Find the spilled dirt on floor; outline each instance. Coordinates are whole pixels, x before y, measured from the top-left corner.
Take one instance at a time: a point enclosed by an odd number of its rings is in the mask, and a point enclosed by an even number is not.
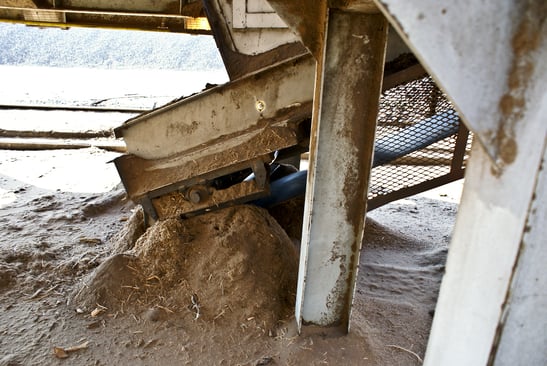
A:
[[[424,354],[445,259],[450,233],[457,208],[456,204],[422,197],[415,197],[388,205],[371,213],[363,246],[350,334],[346,335],[338,330],[308,326],[297,336],[293,313],[298,261],[298,241],[302,204],[293,202],[270,212],[251,206],[232,207],[188,219],[168,219],[145,230],[140,209],[127,201],[115,175],[95,193],[77,189],[76,180],[89,186],[94,176],[104,176],[112,166],[106,164],[114,155],[93,148],[68,152],[4,152],[0,161],[0,226],[0,365],[57,364],[86,365],[301,365],[345,364],[350,365],[419,365]],[[27,166],[30,162],[41,162],[39,170],[17,173],[15,167]],[[89,170],[76,178],[61,173],[83,165]],[[55,186],[54,179],[65,179]]]

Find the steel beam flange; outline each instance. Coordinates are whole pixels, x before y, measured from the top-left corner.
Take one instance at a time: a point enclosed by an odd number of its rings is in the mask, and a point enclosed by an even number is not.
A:
[[[336,11],[331,10],[328,17],[328,28],[324,56],[318,64],[310,149],[310,168],[308,177],[296,305],[296,317],[299,329],[304,322],[325,326],[336,325],[349,329],[349,320],[364,227],[364,222],[378,108],[387,40],[387,22],[381,14],[374,15]]]

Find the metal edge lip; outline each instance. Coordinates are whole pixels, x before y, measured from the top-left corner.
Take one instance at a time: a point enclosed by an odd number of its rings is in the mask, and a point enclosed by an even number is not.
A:
[[[235,87],[238,85],[254,78],[265,72],[274,72],[290,62],[295,64],[308,62],[313,59],[310,54],[306,53],[283,61],[265,69],[262,69],[247,75],[246,76],[202,91],[172,102],[153,110],[145,112],[124,122],[121,126],[115,128],[114,133],[117,138],[123,137],[123,131],[146,120],[146,118],[162,113],[181,106],[207,96],[214,93],[224,93],[226,89]]]

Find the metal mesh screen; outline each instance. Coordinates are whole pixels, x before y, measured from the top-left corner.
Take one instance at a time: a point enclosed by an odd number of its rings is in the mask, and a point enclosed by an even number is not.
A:
[[[435,187],[463,177],[468,141],[468,133],[451,104],[435,84],[431,77],[427,76],[394,87],[383,92],[381,97],[376,134],[374,166],[371,173],[371,182],[368,196],[370,210],[385,203]]]

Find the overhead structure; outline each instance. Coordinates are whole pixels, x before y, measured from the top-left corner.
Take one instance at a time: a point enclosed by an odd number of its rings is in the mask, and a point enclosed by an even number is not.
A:
[[[76,0],[0,0],[0,22],[21,23],[34,26],[67,28],[72,27],[92,27],[141,30],[198,34],[210,34],[210,27],[200,0],[136,0],[132,1]]]

